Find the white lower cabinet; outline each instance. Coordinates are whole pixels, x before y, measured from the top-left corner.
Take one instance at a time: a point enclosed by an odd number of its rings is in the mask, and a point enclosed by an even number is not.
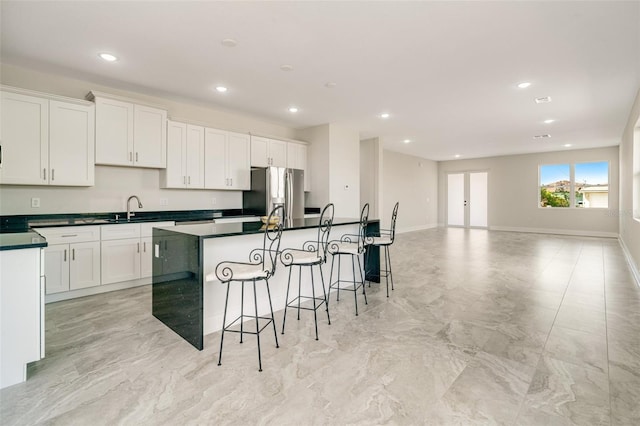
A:
[[[38,228],[38,232],[47,239],[48,245],[44,250],[45,258],[46,295],[100,285],[100,226],[77,226],[72,227]]]
[[[172,226],[176,223],[167,221],[168,222],[158,222],[138,224],[102,225],[102,285],[136,280],[152,276],[152,228],[157,227]]]

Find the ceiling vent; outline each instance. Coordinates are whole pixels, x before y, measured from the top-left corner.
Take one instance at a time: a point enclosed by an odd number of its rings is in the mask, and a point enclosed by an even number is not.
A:
[[[535,98],[535,102],[538,104],[544,103],[548,103],[552,101],[551,97],[547,96],[545,97],[541,97]]]
[[[542,139],[546,139],[551,138],[551,135],[549,134],[543,134],[539,135],[536,135],[532,138],[537,140]]]

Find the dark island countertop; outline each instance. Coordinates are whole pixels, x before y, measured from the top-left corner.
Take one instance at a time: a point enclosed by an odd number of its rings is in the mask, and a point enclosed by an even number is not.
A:
[[[259,221],[257,222],[231,223],[213,223],[186,225],[180,225],[173,227],[161,229],[203,238],[211,238],[262,233],[265,229],[263,223]],[[319,225],[319,218],[308,218],[304,219],[293,219],[285,222],[284,231],[291,230],[298,230],[312,228],[317,228]],[[334,218],[333,222],[333,226],[360,224],[359,218]],[[376,219],[368,221],[372,223],[380,221]]]
[[[46,247],[47,245],[46,239],[41,236],[37,233],[32,231],[27,232],[15,233],[4,233],[0,234],[0,251],[22,249]]]

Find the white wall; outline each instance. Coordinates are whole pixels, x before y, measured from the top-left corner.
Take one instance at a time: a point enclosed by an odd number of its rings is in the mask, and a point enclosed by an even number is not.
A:
[[[381,205],[382,191],[381,185],[382,165],[383,156],[382,153],[382,143],[377,137],[360,141],[360,206],[369,203],[370,207],[370,218],[382,218],[379,206]]]
[[[382,227],[387,229],[394,204],[398,201],[400,202],[396,227],[398,232],[403,232],[431,228],[437,226],[438,204],[438,164],[434,161],[385,150],[384,152],[382,180],[383,190],[382,216],[383,220]]]
[[[53,213],[123,211],[127,195],[136,194],[141,198],[146,210],[221,209],[242,207],[242,191],[184,190],[159,190],[159,170],[97,166],[95,187],[85,188],[1,185],[0,190],[0,215]],[[294,140],[296,136],[296,130],[253,117],[203,105],[119,90],[92,82],[73,79],[57,75],[48,74],[0,63],[0,80],[3,84],[58,95],[82,99],[92,90],[123,96],[166,108],[170,117],[217,128]],[[41,197],[41,209],[30,208],[30,197]],[[160,206],[160,198],[168,198],[169,206]],[[312,158],[308,163],[313,164]]]
[[[542,153],[439,162],[439,182],[438,221],[442,226],[446,221],[446,174],[450,172],[471,171],[488,171],[489,175],[488,192],[488,221],[490,229],[518,230],[536,232],[549,232],[582,235],[605,236],[618,236],[618,217],[613,213],[617,208],[619,201],[619,169],[618,146],[598,149],[558,151]],[[610,167],[610,196],[608,209],[538,208],[538,166],[542,164],[588,162],[593,161],[609,161]]]
[[[619,218],[620,238],[626,248],[628,255],[629,253],[636,277],[640,285],[640,221],[633,217],[634,202],[633,199],[633,159],[639,157],[640,153],[634,151],[634,137],[640,138],[640,90],[639,90],[630,114],[627,125],[623,134],[620,146],[620,203],[619,211],[616,212]],[[640,215],[640,211],[636,211],[636,216]],[[636,147],[640,147],[640,143],[636,143]],[[637,205],[635,209],[640,209]]]

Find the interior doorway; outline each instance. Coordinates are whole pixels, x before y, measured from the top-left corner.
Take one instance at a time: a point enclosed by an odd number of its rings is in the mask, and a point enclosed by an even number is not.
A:
[[[488,228],[488,172],[460,172],[447,174],[447,226],[473,228]]]

